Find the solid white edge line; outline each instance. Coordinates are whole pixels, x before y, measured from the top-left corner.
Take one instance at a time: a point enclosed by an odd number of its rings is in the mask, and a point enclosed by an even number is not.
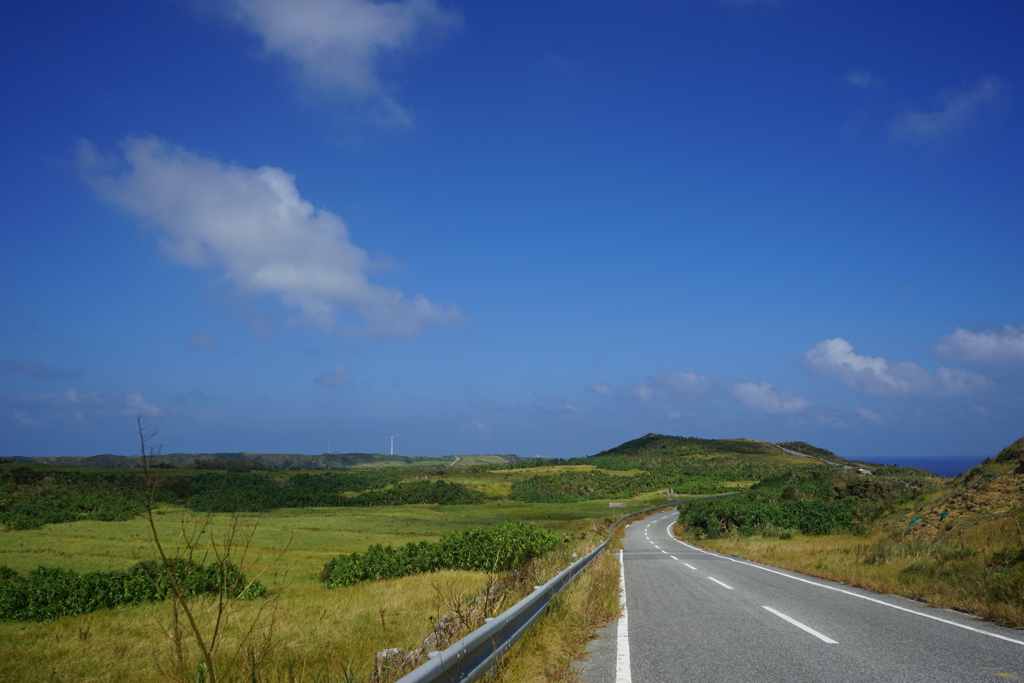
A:
[[[821,640],[826,643],[831,644],[838,644],[838,642],[828,637],[792,618],[768,606],[761,606],[766,610],[770,612]]]
[[[732,590],[733,588],[722,582],[712,577],[708,576],[707,578],[720,585],[727,589]]]
[[[617,635],[616,672],[615,683],[631,683],[631,672],[628,633],[628,618],[626,600],[626,590],[624,574],[624,564],[623,551],[619,550],[620,570],[620,606],[623,613],[618,622]]]
[[[689,548],[705,554],[713,555],[787,578],[875,603],[914,615],[1005,641],[1024,646],[1024,641],[1018,640],[939,617],[910,609],[836,587],[823,584],[752,563],[709,551],[693,546],[674,537],[670,532],[670,537],[677,542]]]

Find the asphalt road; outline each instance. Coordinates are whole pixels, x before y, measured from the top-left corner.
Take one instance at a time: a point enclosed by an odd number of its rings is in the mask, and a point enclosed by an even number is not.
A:
[[[674,683],[682,681],[877,682],[961,682],[1024,680],[1024,631],[1003,628],[951,610],[933,609],[916,602],[872,592],[702,550],[672,538],[669,528],[679,514],[674,511],[631,524],[627,530],[622,557],[626,592],[626,629],[620,635],[618,622],[605,629],[582,665],[582,681],[589,683]],[[628,666],[621,663],[628,645]]]

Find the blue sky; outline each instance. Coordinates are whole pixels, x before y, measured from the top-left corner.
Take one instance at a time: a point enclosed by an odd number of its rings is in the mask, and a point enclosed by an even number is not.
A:
[[[510,453],[566,457],[590,454],[647,433],[810,441],[848,457],[990,455],[1024,433],[1024,58],[1024,9],[1017,3],[653,0],[528,2],[316,0],[157,0],[153,2],[31,3],[5,9],[1,20],[0,189],[4,213],[0,244],[0,455],[82,455],[136,452],[135,415],[156,419],[167,451],[325,452],[386,451],[392,434],[400,454]]]

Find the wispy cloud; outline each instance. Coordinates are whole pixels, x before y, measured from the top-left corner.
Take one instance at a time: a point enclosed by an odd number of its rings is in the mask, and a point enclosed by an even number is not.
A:
[[[867,90],[880,86],[883,82],[881,78],[877,78],[867,71],[862,69],[855,69],[848,72],[844,75],[844,79],[848,85]]]
[[[210,335],[202,333],[196,333],[186,337],[185,342],[187,347],[194,350],[209,349],[216,347],[216,340]]]
[[[646,383],[634,385],[632,393],[645,402],[654,401],[665,404],[681,401],[692,401],[696,397],[710,393],[715,389],[714,381],[710,378],[701,374],[687,371],[663,370],[649,376]]]
[[[41,425],[41,422],[32,418],[28,412],[24,410],[16,410],[13,414],[14,419],[22,426],[27,427],[32,427]]]
[[[612,397],[617,393],[606,383],[592,383],[585,389],[588,391],[604,397]]]
[[[382,64],[410,51],[427,40],[442,37],[462,27],[462,17],[455,11],[444,7],[434,0],[401,0],[390,2],[374,2],[369,0],[223,0],[222,4],[229,16],[261,39],[265,52],[286,60],[304,86],[320,93],[340,96],[374,107],[379,119],[400,124],[409,124],[410,116],[393,98],[381,76]]]
[[[0,375],[13,372],[26,375],[40,379],[56,379],[81,377],[85,375],[85,370],[69,370],[56,367],[44,366],[33,360],[8,360],[0,359]]]
[[[759,384],[752,382],[743,382],[733,385],[733,396],[753,410],[770,414],[792,414],[800,412],[810,407],[812,403],[806,399],[794,396],[788,392],[775,390],[771,383],[765,382]]]
[[[495,401],[487,399],[483,399],[475,401],[467,399],[467,403],[477,408],[490,411],[499,411],[504,410],[504,407],[499,403]]]
[[[980,81],[975,87],[967,91],[949,90],[942,92],[938,97],[939,107],[932,111],[922,111],[910,110],[896,118],[890,126],[890,134],[893,139],[904,140],[917,143],[930,143],[943,141],[946,136],[967,126],[975,120],[982,109],[995,103],[1005,88],[1003,81],[996,76],[988,76]]]
[[[565,399],[561,396],[552,394],[533,392],[534,400],[538,403],[543,405],[560,406],[566,403]]]
[[[883,358],[858,355],[853,352],[853,346],[841,337],[823,341],[803,354],[806,366],[817,372],[837,377],[848,387],[869,395],[893,397],[916,395],[925,396],[969,394],[986,386],[988,381],[976,373],[942,367],[931,373],[912,362],[892,363]]]
[[[713,385],[712,379],[698,373],[683,371],[663,371],[651,376],[652,383],[680,394],[705,394],[712,391]]]
[[[974,332],[959,327],[952,333],[941,338],[934,351],[941,356],[955,360],[991,364],[1015,364],[1024,363],[1024,326],[1007,325],[1000,329],[983,332]]]
[[[882,415],[874,411],[858,405],[855,410],[858,415],[862,418],[881,426],[885,421]]]
[[[155,417],[163,414],[163,410],[157,405],[147,402],[141,393],[135,393],[127,395],[126,405],[122,412],[128,415],[141,415],[145,417]]]
[[[42,397],[34,396],[30,397],[11,395],[4,396],[4,403],[12,407],[14,420],[22,426],[29,427],[57,423],[82,425],[94,421],[115,418],[119,420],[140,415],[153,418],[163,415],[165,411],[158,405],[147,401],[141,393],[131,393],[126,395],[120,391],[112,390],[101,394],[95,391],[80,391],[69,387],[63,392]]]
[[[349,383],[350,377],[345,368],[341,365],[333,365],[328,372],[317,377],[314,381],[323,386],[329,388],[340,388]]]
[[[339,216],[325,209],[317,209],[299,195],[294,176],[281,169],[265,166],[253,169],[210,159],[152,137],[127,139],[122,145],[129,170],[115,173],[89,142],[81,142],[77,163],[84,179],[101,198],[160,228],[160,245],[173,260],[195,268],[216,267],[245,294],[272,294],[328,334],[344,335],[356,332],[370,336],[415,337],[432,326],[445,327],[464,323],[462,312],[454,305],[441,306],[420,295],[408,300],[400,290],[369,284],[366,272],[375,265],[364,251],[351,243],[347,226]],[[341,313],[353,314],[365,324],[357,328],[339,321]]]

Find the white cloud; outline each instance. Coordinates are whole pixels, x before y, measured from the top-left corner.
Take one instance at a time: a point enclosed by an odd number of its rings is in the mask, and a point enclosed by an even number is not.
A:
[[[709,393],[713,388],[711,379],[697,373],[682,371],[663,371],[651,377],[653,383],[681,394],[700,394]]]
[[[878,425],[884,424],[884,418],[878,413],[869,409],[859,406],[856,409],[857,414],[864,419],[873,422]]]
[[[845,74],[844,79],[849,85],[867,90],[882,84],[882,79],[876,77],[867,71],[862,69],[854,69]]]
[[[968,91],[947,90],[940,94],[939,98],[941,105],[937,110],[929,112],[908,111],[895,119],[890,128],[891,138],[923,143],[941,141],[946,135],[971,124],[983,107],[993,104],[1005,88],[1001,79],[991,76],[983,79],[972,89]]]
[[[62,393],[43,396],[23,396],[9,395],[5,397],[5,403],[13,404],[15,420],[24,426],[35,426],[41,424],[68,423],[69,420],[76,424],[86,424],[92,421],[114,419],[122,423],[126,416],[133,418],[138,415],[149,418],[156,417],[164,414],[164,410],[158,405],[148,402],[141,393],[133,393],[126,395],[117,390],[111,390],[101,394],[95,391],[79,391],[73,388],[68,388]]]
[[[161,246],[175,261],[195,268],[216,267],[245,294],[272,294],[286,305],[298,310],[325,333],[346,334],[356,331],[371,336],[414,337],[432,326],[452,326],[465,321],[458,307],[436,305],[421,295],[408,300],[400,290],[369,284],[365,273],[374,265],[365,251],[351,244],[347,227],[340,217],[324,209],[317,209],[298,194],[294,176],[281,169],[264,166],[256,169],[217,162],[152,137],[127,139],[123,144],[124,157],[131,169],[118,174],[109,170],[90,142],[81,142],[78,163],[84,179],[101,198],[162,229]],[[338,321],[339,309],[360,318],[365,325],[355,329]]]
[[[163,410],[157,405],[146,402],[141,393],[128,394],[125,408],[122,412],[128,415],[141,415],[144,417],[155,417],[163,414]],[[81,420],[81,412],[78,410],[76,419]]]
[[[196,333],[189,336],[185,339],[186,347],[197,350],[214,348],[216,344],[215,339],[210,335],[202,333]]]
[[[649,401],[655,393],[654,389],[646,385],[639,384],[634,387],[634,391],[639,398],[643,401]]]
[[[294,68],[301,83],[320,93],[339,93],[349,98],[374,104],[383,118],[398,123],[408,123],[408,115],[390,96],[380,77],[382,63],[394,60],[396,55],[410,50],[425,39],[440,37],[458,29],[463,21],[456,11],[444,8],[435,0],[401,0],[390,2],[362,0],[222,0],[229,16],[260,38],[266,53],[282,58]]]
[[[986,386],[986,379],[975,373],[942,367],[933,374],[912,362],[892,363],[883,358],[856,355],[850,343],[839,337],[823,341],[804,353],[804,361],[811,370],[837,377],[848,387],[870,395],[895,397],[913,395],[958,395],[970,393]]]
[[[467,403],[478,408],[491,411],[499,411],[504,410],[503,406],[499,403],[495,401],[487,399],[482,399],[477,401],[467,400]]]
[[[42,423],[32,418],[27,411],[19,410],[13,412],[14,419],[23,426],[28,427],[38,426]]]
[[[958,327],[952,334],[942,337],[934,349],[937,354],[954,360],[995,364],[1008,364],[1024,362],[1024,326],[1007,325],[998,330],[983,332],[974,332]]]
[[[821,424],[839,428],[847,428],[848,425],[841,419],[837,417],[829,415],[820,414],[815,416],[815,419]]]
[[[585,389],[588,391],[604,397],[611,397],[615,395],[615,391],[606,383],[592,383]]]
[[[320,384],[325,387],[330,388],[340,388],[346,385],[351,378],[345,368],[341,365],[335,365],[331,367],[330,371],[316,378],[315,382]]]
[[[744,382],[733,385],[733,396],[752,409],[771,414],[790,414],[800,412],[811,405],[810,401],[792,395],[788,392],[780,392],[775,390],[771,383],[766,382],[759,384],[751,382]]]

